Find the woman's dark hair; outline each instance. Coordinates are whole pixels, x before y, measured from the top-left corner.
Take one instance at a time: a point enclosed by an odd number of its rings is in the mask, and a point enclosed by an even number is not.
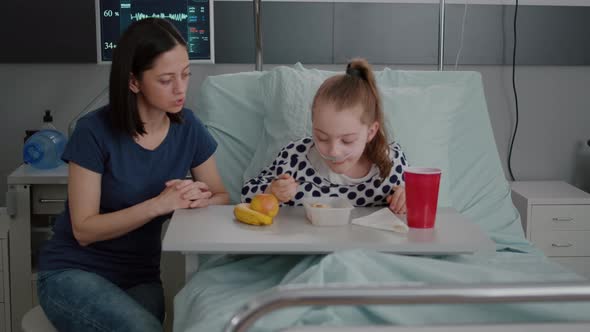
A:
[[[149,18],[132,23],[122,35],[113,54],[113,59],[110,74],[109,84],[110,120],[112,125],[118,130],[133,136],[142,135],[146,133],[137,108],[137,97],[129,88],[129,84],[132,74],[136,79],[141,80],[143,72],[152,68],[157,57],[179,45],[186,47],[186,43],[176,28],[166,20],[157,18]],[[172,122],[182,123],[181,113],[173,114],[167,114]]]
[[[387,135],[384,124],[384,117],[377,85],[371,67],[365,59],[354,59],[347,65],[346,74],[333,76],[324,81],[318,90],[314,98],[312,106],[312,112],[316,112],[320,105],[326,103],[333,104],[336,108],[341,110],[361,105],[363,110],[361,117],[362,122],[369,125],[375,121],[379,123],[379,129],[375,136],[366,146],[364,153],[369,160],[376,165],[379,170],[381,178],[386,178],[390,172],[393,164],[389,156],[389,146],[387,140]]]

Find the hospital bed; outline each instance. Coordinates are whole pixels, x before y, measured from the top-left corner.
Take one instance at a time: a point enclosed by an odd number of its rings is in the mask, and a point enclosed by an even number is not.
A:
[[[403,148],[411,164],[441,168],[440,207],[451,207],[480,227],[495,244],[495,254],[490,256],[457,255],[406,256],[359,249],[339,251],[326,255],[186,255],[187,265],[193,267],[198,259],[198,270],[189,275],[183,288],[175,297],[174,331],[221,331],[244,304],[260,293],[276,287],[300,286],[317,288],[366,285],[371,287],[398,284],[419,283],[424,286],[457,287],[514,283],[525,288],[538,283],[568,283],[585,282],[584,278],[550,261],[524,238],[520,218],[511,200],[510,189],[501,166],[488,114],[481,77],[475,72],[398,71],[386,68],[375,72],[386,115],[386,126]],[[219,144],[216,157],[222,178],[233,203],[239,201],[243,180],[260,172],[286,142],[310,134],[309,109],[313,95],[324,79],[337,73],[297,65],[281,66],[267,71],[230,74],[208,77],[202,85],[195,110]],[[489,324],[535,324],[550,322],[560,323],[586,320],[590,309],[589,302],[565,302],[558,305],[552,303],[460,304],[418,304],[410,306],[364,306],[294,307],[274,312],[259,319],[249,331],[273,331],[288,328],[305,328],[309,325],[329,326],[384,325],[414,326],[465,325],[485,327]]]
[[[186,250],[187,282],[175,299],[174,331],[264,331],[389,331],[394,324],[397,331],[511,331],[532,329],[540,331],[586,331],[590,325],[586,322],[590,309],[587,280],[550,261],[524,238],[519,216],[511,201],[510,189],[502,169],[489,119],[481,77],[474,72],[397,71],[386,68],[375,73],[386,116],[386,127],[404,150],[411,165],[442,168],[439,206],[453,208],[482,228],[495,243],[496,255],[484,256],[471,255],[405,256],[360,249],[340,251],[325,255],[196,255]],[[256,35],[256,71],[208,77],[202,85],[195,111],[219,144],[216,157],[220,172],[233,203],[239,202],[242,183],[259,172],[287,142],[310,134],[311,119],[309,113],[312,97],[323,80],[337,73],[307,68],[299,64],[262,71],[262,51],[259,1],[254,0]],[[440,3],[439,71],[444,63],[444,1]]]

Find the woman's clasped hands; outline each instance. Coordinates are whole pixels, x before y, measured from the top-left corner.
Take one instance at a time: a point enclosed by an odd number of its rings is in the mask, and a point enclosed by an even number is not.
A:
[[[174,179],[166,182],[166,188],[158,195],[159,205],[168,213],[177,209],[198,208],[207,207],[209,204],[209,198],[213,195],[206,183],[198,181],[194,181],[189,179],[184,180]]]

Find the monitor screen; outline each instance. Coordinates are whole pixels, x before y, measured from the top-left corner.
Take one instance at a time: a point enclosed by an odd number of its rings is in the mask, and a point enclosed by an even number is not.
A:
[[[199,62],[214,63],[213,24],[213,0],[95,0],[97,32],[97,54],[99,63],[107,63],[112,61],[113,51],[122,32],[134,21],[150,17],[165,18],[175,25],[186,41],[188,46],[189,59],[193,62]]]

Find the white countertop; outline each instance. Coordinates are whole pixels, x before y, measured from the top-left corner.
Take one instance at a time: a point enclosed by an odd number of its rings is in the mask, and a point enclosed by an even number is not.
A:
[[[31,166],[26,164],[22,164],[7,177],[7,185],[16,184],[67,184],[68,180],[68,167],[66,163],[56,168],[47,170],[42,170],[34,168]]]
[[[282,207],[271,226],[251,226],[237,222],[233,215],[233,206],[227,206],[212,206],[201,209],[189,209],[177,210],[173,216],[163,240],[163,250],[188,253],[299,254],[327,253],[339,250],[354,249],[364,249],[405,254],[425,255],[438,254],[460,254],[495,250],[495,245],[479,227],[451,208],[440,208],[437,216],[435,228],[426,230],[412,229],[406,234],[402,234],[354,225],[320,227],[311,225],[305,218],[303,207]],[[353,217],[365,215],[376,210],[376,208],[354,208]]]
[[[590,195],[580,189],[568,184],[563,181],[518,181],[511,183],[511,190],[522,196],[527,198],[531,204],[536,204],[541,205],[545,204],[549,205],[556,204],[590,204]]]

